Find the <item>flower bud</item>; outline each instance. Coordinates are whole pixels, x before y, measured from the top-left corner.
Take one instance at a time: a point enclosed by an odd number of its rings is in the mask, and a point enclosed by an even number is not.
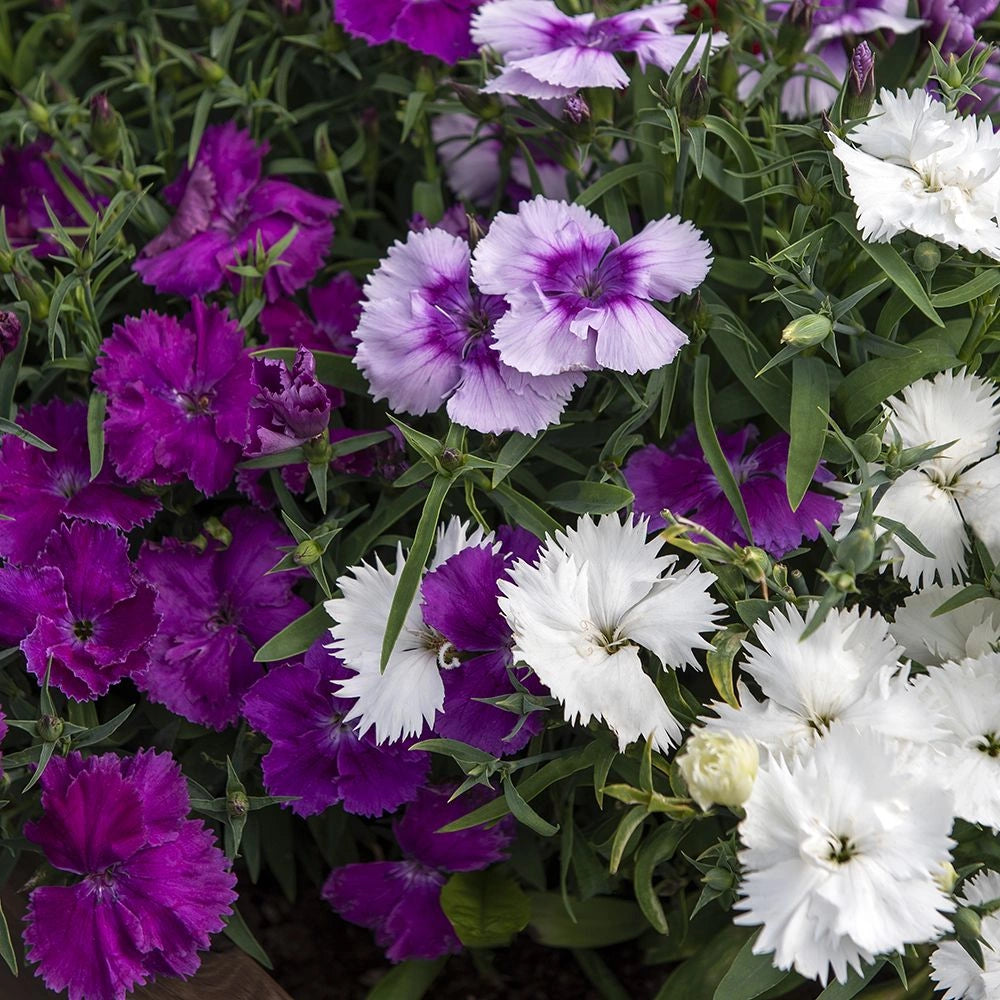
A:
[[[196,7],[201,17],[210,24],[218,26],[227,23],[231,13],[231,6],[229,0],[196,0]]]
[[[17,287],[22,299],[28,303],[31,309],[32,319],[43,320],[47,318],[50,310],[50,300],[41,285],[29,275],[15,271],[14,276]]]
[[[872,462],[878,459],[881,454],[882,448],[882,443],[881,439],[878,435],[869,432],[862,435],[855,440],[855,446],[862,458],[866,461]]]
[[[0,310],[0,361],[15,350],[20,340],[21,332],[21,322],[16,313],[6,310]]]
[[[982,920],[978,913],[970,907],[960,905],[952,918],[953,925],[958,938],[968,940],[979,940],[982,929]]]
[[[820,314],[811,313],[798,317],[792,321],[783,329],[781,339],[782,343],[805,347],[814,346],[825,340],[832,330],[832,325],[829,318]]]
[[[681,92],[678,109],[681,123],[684,128],[701,123],[708,112],[711,101],[711,97],[708,83],[700,71],[696,70],[687,82]]]
[[[482,93],[474,87],[452,81],[450,87],[460,102],[473,114],[483,120],[490,120],[500,117],[503,111],[503,105],[496,96]]]
[[[948,86],[952,88],[960,88],[963,82],[963,74],[956,60],[954,53],[950,53],[948,59],[948,64],[943,77],[943,82]]]
[[[215,85],[222,81],[226,76],[226,72],[225,68],[215,61],[197,53],[193,53],[192,57],[194,61],[199,75],[203,81],[210,85]]]
[[[759,755],[756,743],[725,731],[712,732],[700,730],[689,738],[682,753],[677,759],[677,763],[688,787],[691,796],[703,810],[707,810],[714,804],[732,808],[740,806],[750,797],[758,770]]]
[[[935,242],[925,240],[918,243],[913,252],[913,260],[918,269],[927,274],[932,274],[937,268],[941,260],[941,250]]]
[[[50,123],[50,117],[48,109],[43,105],[19,91],[14,91],[27,112],[29,120],[40,126],[43,130],[47,130]]]
[[[834,588],[842,593],[844,593],[856,591],[855,579],[853,574],[845,570],[841,570],[833,573],[829,577],[829,581]]]
[[[37,733],[42,740],[47,743],[52,743],[56,742],[61,738],[64,727],[64,723],[62,719],[57,716],[46,714],[40,717],[37,724]]]
[[[120,141],[118,117],[104,93],[97,93],[90,101],[90,144],[94,151],[106,161],[113,160],[120,148]]]
[[[311,465],[323,465],[329,463],[333,457],[333,450],[328,438],[328,433],[324,431],[322,435],[306,442],[301,446],[307,462]]]
[[[579,94],[575,94],[566,98],[563,107],[563,114],[565,118],[574,124],[578,125],[591,118],[591,113],[589,105],[583,96]]]
[[[952,863],[947,861],[941,863],[934,874],[934,880],[938,887],[944,892],[950,894],[958,880],[958,874]]]
[[[754,582],[761,582],[771,570],[773,564],[769,555],[761,548],[754,546],[743,548],[740,567],[747,578]]]
[[[815,187],[810,183],[797,164],[793,163],[792,168],[795,190],[800,202],[805,205],[812,205],[816,200],[817,192]]]
[[[250,804],[249,799],[245,792],[240,790],[235,790],[227,795],[226,800],[226,810],[229,817],[234,819],[245,817],[250,808]]]
[[[323,552],[319,545],[312,539],[306,539],[297,545],[293,553],[293,560],[297,566],[308,566],[314,564],[322,558]]]
[[[314,157],[316,165],[321,172],[326,173],[337,169],[339,165],[339,158],[330,145],[327,123],[322,123],[316,130],[314,134]]]
[[[454,472],[461,468],[465,461],[465,457],[459,450],[452,448],[445,448],[441,453],[438,460],[441,467],[444,471],[449,473]]]
[[[847,88],[843,108],[844,118],[849,120],[867,117],[875,98],[874,56],[867,42],[862,41],[853,51],[848,72]]]
[[[836,557],[839,564],[854,575],[866,571],[873,563],[875,556],[875,540],[873,532],[867,528],[857,528],[848,535],[837,547]]]
[[[784,66],[790,66],[798,62],[811,33],[813,14],[813,5],[807,0],[793,0],[779,24],[774,54],[778,62]]]

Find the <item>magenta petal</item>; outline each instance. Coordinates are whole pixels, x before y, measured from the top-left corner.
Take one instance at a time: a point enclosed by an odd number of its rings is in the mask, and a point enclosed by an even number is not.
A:
[[[178,817],[185,817],[191,808],[186,783],[178,763],[167,753],[160,753],[150,750],[141,750],[133,756],[121,759],[122,778],[135,787],[144,804],[143,811],[147,845],[154,846],[176,836]]]
[[[393,811],[404,803],[412,801],[426,780],[430,767],[429,754],[409,749],[400,743],[391,743],[380,746],[365,738],[359,740],[345,727],[340,732],[337,757],[339,794],[345,810],[351,813],[368,816],[376,816]]]
[[[17,645],[30,634],[35,627],[39,616],[47,610],[65,606],[62,575],[53,567],[30,567],[23,569],[6,566],[0,569],[0,642]]]

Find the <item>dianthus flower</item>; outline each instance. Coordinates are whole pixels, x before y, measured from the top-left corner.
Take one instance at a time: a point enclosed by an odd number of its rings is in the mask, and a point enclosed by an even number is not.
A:
[[[949,661],[981,656],[990,651],[1000,635],[1000,600],[990,597],[982,597],[938,615],[934,612],[965,589],[963,585],[956,584],[948,586],[931,585],[907,598],[896,611],[890,629],[892,636],[903,648],[906,656],[927,667]]]
[[[160,505],[155,499],[130,495],[123,480],[115,474],[111,462],[105,462],[98,476],[91,481],[87,428],[87,405],[54,399],[45,404],[33,406],[19,414],[18,424],[56,449],[52,452],[43,451],[11,435],[5,435],[0,444],[0,516],[0,556],[17,563],[29,563],[37,555],[54,529],[72,520],[90,521],[129,530],[151,518]]]
[[[307,294],[311,315],[306,314],[294,300],[284,298],[267,304],[260,313],[259,322],[268,347],[304,347],[313,351],[326,351],[343,354],[353,354],[356,344],[353,334],[361,315],[362,291],[356,279],[348,272],[341,272],[324,286],[310,285]]]
[[[427,785],[394,825],[394,836],[404,857],[401,861],[385,861],[350,864],[333,870],[323,889],[323,895],[337,913],[349,921],[374,930],[377,942],[391,961],[435,958],[460,951],[462,947],[440,904],[440,893],[449,873],[481,870],[506,857],[513,830],[509,817],[488,829],[482,826],[451,833],[435,832],[465,814],[482,799],[481,789],[474,789],[451,803],[448,799],[451,789]]]
[[[279,548],[291,539],[271,516],[254,510],[230,508],[221,520],[232,536],[229,546],[210,540],[203,549],[168,538],[160,545],[146,542],[139,559],[139,569],[157,590],[156,608],[162,617],[161,626],[149,650],[150,666],[135,682],[152,698],[188,720],[219,730],[236,721],[245,694],[263,674],[263,667],[254,661],[255,653],[266,641],[308,610],[308,604],[290,591],[300,574],[295,572],[267,575],[283,556]]]
[[[789,443],[788,436],[780,433],[755,447],[757,429],[751,425],[733,434],[719,434],[719,443],[739,488],[756,544],[778,559],[802,543],[803,539],[816,540],[820,524],[828,529],[836,522],[841,506],[840,501],[812,490],[807,491],[795,512],[788,503],[785,478]],[[631,455],[623,471],[634,497],[634,512],[648,518],[650,531],[664,528],[663,509],[697,522],[727,544],[747,544],[746,536],[718,480],[707,461],[692,427],[667,452],[651,444]],[[823,483],[835,478],[820,465],[814,473],[814,482]]]
[[[150,311],[125,319],[104,343],[94,376],[95,385],[108,395],[107,452],[119,474],[128,480],[149,479],[159,483],[175,483],[186,475],[202,493],[213,494],[228,486],[247,439],[250,403],[255,394],[249,356],[243,345],[244,333],[222,308],[195,298],[190,313],[180,320]]]
[[[540,378],[511,367],[497,352],[495,333],[508,308],[501,296],[483,294],[470,285],[470,261],[468,243],[436,228],[409,234],[405,243],[396,242],[365,286],[366,301],[356,334],[359,344],[354,361],[370,382],[375,400],[387,398],[390,408],[419,415],[439,408],[444,401],[450,418],[477,431],[497,433],[512,430],[534,435],[558,419],[574,388],[582,382],[581,375],[552,373]]]
[[[852,197],[857,205],[857,223],[866,241],[885,242],[906,231],[1000,260],[1000,140],[988,118],[962,117],[922,89],[909,94],[901,89],[894,94],[883,88],[869,119],[848,133],[849,143],[828,132],[835,156],[843,163]]]
[[[593,13],[565,14],[550,0],[495,0],[485,4],[472,19],[472,38],[477,44],[502,56],[505,63],[499,75],[484,86],[486,92],[513,94],[533,98],[569,97],[582,88],[599,87],[623,88],[629,84],[629,76],[616,54],[634,54],[642,70],[651,65],[670,72],[695,39],[674,32],[687,15],[686,5],[676,2],[655,3],[602,18]],[[688,60],[693,64],[700,58],[706,45],[717,47],[725,42],[725,35],[716,34],[701,41]]]
[[[48,674],[51,685],[78,702],[105,695],[111,686],[126,677],[134,677],[150,663],[147,649],[157,627],[153,589],[138,579],[128,558],[127,540],[113,528],[77,520],[52,532],[45,548],[32,565],[21,568],[8,565],[0,569],[0,642],[19,644],[26,657],[28,670],[42,683]]]
[[[929,977],[937,984],[935,989],[945,991],[941,1000],[990,1000],[1000,994],[1000,913],[994,911],[982,917],[980,933],[982,944],[983,967],[979,965],[956,939],[940,943],[930,957],[931,972]],[[974,875],[964,883],[958,899],[962,904],[970,906],[986,906],[1000,900],[1000,872],[985,870]]]
[[[390,812],[414,798],[428,776],[429,754],[409,749],[404,742],[378,746],[371,735],[360,736],[343,721],[352,703],[335,695],[334,683],[347,679],[351,673],[318,641],[306,654],[304,662],[275,667],[253,685],[243,703],[243,714],[249,723],[271,740],[271,747],[261,760],[265,787],[270,795],[297,797],[288,805],[298,816],[312,816],[339,802],[348,813],[370,816]]]
[[[504,296],[510,308],[495,320],[493,338],[503,363],[531,375],[552,375],[601,367],[632,374],[658,369],[673,360],[689,337],[654,307],[653,300],[667,301],[694,290],[707,276],[711,257],[709,244],[692,224],[671,216],[651,222],[638,234],[621,245],[612,229],[582,206],[540,197],[520,204],[517,214],[500,213],[474,251],[472,275],[480,290],[490,296]]]
[[[416,0],[339,0],[334,6],[334,19],[350,34],[374,45],[397,41],[418,52],[434,56],[449,64],[476,55],[476,48],[470,38],[470,16],[482,0],[436,0],[432,4]]]
[[[25,827],[25,837],[41,847],[50,865],[74,878],[68,885],[44,885],[31,891],[24,936],[28,961],[38,964],[37,974],[53,992],[67,991],[69,1000],[121,1000],[134,989],[161,975],[186,978],[196,973],[201,961],[197,951],[208,949],[211,935],[222,930],[235,900],[235,875],[203,822],[186,819],[190,808],[185,779],[169,754],[147,750],[125,759],[109,753],[84,759],[79,753],[51,759],[41,778],[43,817]]]
[[[272,301],[306,285],[317,272],[333,238],[333,217],[340,211],[337,201],[320,197],[283,180],[261,177],[263,159],[269,148],[267,143],[257,144],[248,132],[230,123],[207,127],[202,137],[195,163],[163,191],[166,199],[177,211],[165,231],[145,246],[134,267],[144,281],[159,292],[188,297],[213,292],[227,283],[235,289],[242,280],[229,268],[252,258],[259,242],[266,252],[296,228],[297,233],[281,254],[282,263],[270,268],[264,280],[265,294]]]
[[[639,650],[648,649],[663,668],[697,666],[693,650],[712,648],[702,635],[713,629],[721,608],[707,591],[714,578],[696,566],[680,571],[676,556],[660,556],[661,541],[648,539],[645,521],[620,521],[617,515],[605,515],[595,522],[589,517],[547,539],[540,549],[537,566],[520,560],[498,584],[502,594],[499,605],[514,633],[513,659],[526,663],[564,706],[567,719],[586,725],[592,718],[602,719],[616,735],[622,751],[630,742],[645,737],[663,751],[679,743],[681,728],[650,677],[643,671]]]

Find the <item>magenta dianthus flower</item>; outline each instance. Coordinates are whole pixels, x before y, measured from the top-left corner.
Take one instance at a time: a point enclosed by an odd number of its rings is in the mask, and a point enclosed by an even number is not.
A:
[[[493,50],[504,58],[504,66],[499,75],[482,88],[487,92],[511,94],[534,98],[559,98],[574,95],[580,88],[597,87],[623,88],[629,84],[629,74],[618,61],[617,53],[634,54],[642,70],[649,64],[669,72],[680,60],[694,39],[674,31],[688,15],[688,5],[677,2],[654,3],[602,18],[593,13],[565,14],[550,0],[495,0],[485,4],[472,19],[472,39],[479,45]],[[720,33],[703,38],[689,59],[692,65],[700,59],[706,45],[717,47],[725,42],[725,35]]]
[[[419,415],[437,409],[447,399],[447,412],[453,420],[478,431],[498,433],[513,430],[533,435],[557,420],[574,388],[583,380],[577,373],[548,373],[539,378],[507,365],[494,348],[494,330],[508,307],[499,295],[485,295],[470,285],[469,247],[464,241],[437,228],[408,235],[406,243],[396,242],[366,285],[366,301],[356,335],[360,343],[354,361],[370,382],[375,400],[386,398],[392,409]]]
[[[350,34],[376,46],[395,40],[418,52],[434,56],[449,64],[476,55],[476,47],[471,41],[469,29],[471,15],[482,0],[374,0],[338,0],[334,5],[334,19]]]
[[[271,795],[298,797],[288,806],[300,816],[314,815],[339,802],[348,813],[374,817],[389,812],[414,799],[426,779],[430,761],[427,753],[410,750],[406,741],[376,745],[373,735],[358,736],[351,725],[342,721],[352,703],[334,694],[334,682],[347,679],[351,673],[325,647],[325,636],[307,651],[304,662],[275,668],[255,683],[244,700],[243,713],[248,722],[272,741],[262,763],[265,787]]]
[[[719,442],[738,485],[756,545],[779,559],[806,540],[815,540],[819,534],[818,523],[830,529],[840,515],[841,501],[810,489],[793,513],[787,498],[785,479],[789,441],[787,434],[779,434],[755,446],[757,431],[751,424],[735,434],[719,434]],[[656,532],[666,526],[661,512],[665,509],[698,523],[727,544],[747,544],[746,536],[697,440],[691,427],[666,451],[650,444],[631,455],[623,472],[635,497],[634,513],[649,518],[649,529]],[[822,484],[835,477],[820,464],[814,475],[814,482]]]
[[[177,209],[166,230],[145,247],[133,268],[159,292],[189,297],[217,290],[225,283],[236,289],[241,280],[229,267],[251,259],[259,240],[264,250],[271,248],[296,228],[297,233],[281,255],[282,263],[270,269],[263,282],[267,298],[272,301],[306,285],[317,272],[333,238],[333,217],[340,211],[337,201],[320,197],[278,178],[261,178],[263,158],[269,148],[267,143],[257,144],[249,133],[230,123],[205,129],[193,168],[186,168],[164,192],[165,199]]]
[[[190,806],[185,780],[170,754],[146,750],[125,759],[109,753],[84,759],[79,753],[52,758],[41,777],[43,817],[25,827],[25,837],[41,847],[50,865],[74,877],[67,885],[44,885],[31,891],[24,936],[28,961],[38,964],[37,973],[52,992],[67,991],[69,1000],[119,1000],[158,975],[189,977],[200,967],[199,951],[209,948],[211,934],[222,930],[236,898],[234,873],[203,822],[186,819]]]
[[[37,555],[54,529],[71,520],[90,521],[129,530],[151,518],[160,506],[155,499],[128,495],[126,485],[107,461],[95,479],[91,480],[87,430],[87,405],[54,399],[24,411],[19,418],[20,425],[57,449],[51,453],[35,447],[11,435],[4,436],[0,445],[0,514],[9,519],[0,519],[0,556],[17,563],[29,563]]]
[[[190,313],[181,320],[150,311],[125,319],[104,343],[93,379],[97,387],[108,394],[107,451],[119,474],[128,480],[149,479],[159,483],[174,483],[187,475],[198,489],[207,494],[217,493],[229,483],[248,436],[249,409],[254,393],[249,355],[243,346],[243,332],[224,310],[195,298]]]
[[[324,887],[323,896],[345,920],[374,930],[377,941],[392,962],[421,958],[429,959],[460,951],[462,947],[440,904],[440,891],[450,872],[481,870],[504,858],[513,833],[511,816],[490,828],[477,827],[445,835],[435,831],[470,811],[483,800],[482,789],[475,788],[452,802],[447,801],[452,789],[427,785],[394,825],[394,834],[405,860],[351,864],[333,870]]]
[[[112,685],[145,669],[149,661],[147,649],[158,624],[152,588],[138,579],[129,560],[126,539],[113,528],[77,520],[53,532],[43,552],[32,566],[21,568],[8,565],[0,569],[0,641],[20,644],[30,672],[42,683],[48,671],[51,685],[78,702],[105,695]]]
[[[259,319],[268,347],[305,347],[313,351],[330,351],[342,354],[353,354],[356,344],[353,334],[361,315],[362,291],[356,279],[348,272],[341,272],[324,286],[311,286],[307,292],[312,319],[292,299],[280,299],[267,305],[262,309]]]
[[[475,249],[472,272],[474,281],[485,294],[505,296],[510,308],[495,321],[494,345],[504,363],[520,371],[539,376],[603,367],[631,374],[653,370],[671,362],[689,338],[652,305],[652,300],[667,301],[694,290],[707,276],[711,259],[710,246],[694,226],[672,215],[649,223],[641,232],[621,245],[614,231],[584,207],[539,197],[521,204],[516,214],[499,214]]]
[[[169,538],[160,545],[146,542],[138,561],[140,571],[156,589],[156,609],[163,621],[149,651],[150,667],[135,682],[150,698],[189,720],[219,730],[236,721],[245,694],[263,674],[263,667],[253,659],[257,648],[309,609],[305,601],[291,593],[300,572],[267,575],[283,556],[279,546],[289,546],[291,539],[273,517],[250,509],[230,508],[221,520],[233,536],[228,548],[212,540],[202,550]]]

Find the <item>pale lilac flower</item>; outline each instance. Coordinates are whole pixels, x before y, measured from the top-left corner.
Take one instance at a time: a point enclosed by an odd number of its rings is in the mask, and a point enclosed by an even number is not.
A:
[[[531,375],[551,375],[602,367],[631,374],[657,369],[672,361],[689,337],[653,306],[653,300],[667,301],[694,290],[709,273],[711,248],[692,224],[672,215],[649,223],[641,232],[621,245],[613,230],[582,206],[540,197],[521,204],[516,214],[499,214],[475,250],[472,276],[482,292],[505,297],[511,308],[497,319],[494,330],[495,345],[504,363]]]

